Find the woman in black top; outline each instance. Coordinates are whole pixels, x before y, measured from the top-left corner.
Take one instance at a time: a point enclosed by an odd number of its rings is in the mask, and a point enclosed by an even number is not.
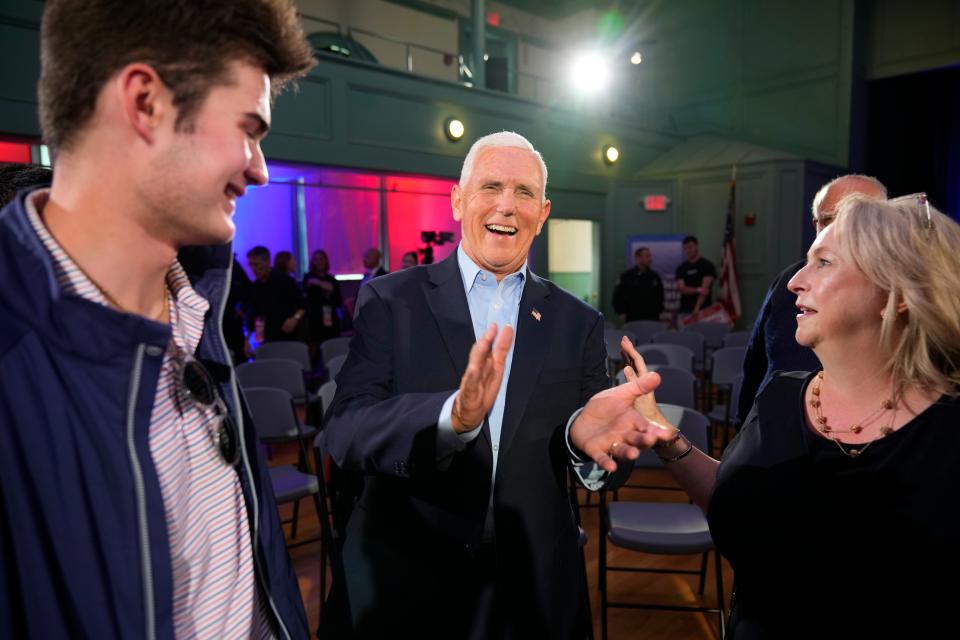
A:
[[[715,544],[734,568],[737,586],[728,636],[738,640],[758,638],[918,638],[955,636],[957,590],[960,561],[960,401],[960,226],[928,205],[922,194],[883,202],[855,196],[841,202],[835,222],[819,235],[808,254],[807,264],[787,285],[798,297],[798,342],[814,349],[824,368],[814,373],[779,373],[761,390],[741,432],[719,462],[692,448],[680,432],[654,447],[669,470],[707,514]],[[649,394],[636,407],[655,423],[666,424]],[[639,373],[647,372],[631,344],[622,345]]]
[[[307,312],[310,342],[313,347],[330,338],[340,336],[340,319],[337,311],[342,304],[341,292],[339,283],[329,272],[329,260],[325,250],[317,250],[311,255],[310,268],[303,280],[303,287],[307,300]]]

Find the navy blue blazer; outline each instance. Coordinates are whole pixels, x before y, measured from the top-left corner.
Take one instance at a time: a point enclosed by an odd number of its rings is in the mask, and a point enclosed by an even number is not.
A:
[[[398,615],[416,622],[418,634],[466,638],[472,629],[460,627],[476,607],[462,569],[479,547],[491,489],[492,452],[488,426],[445,466],[437,463],[436,445],[437,423],[443,403],[458,387],[475,337],[455,252],[441,263],[412,268],[375,279],[361,289],[351,350],[337,379],[338,388],[325,428],[327,447],[337,465],[364,473],[365,489],[347,527],[344,550],[350,605],[360,636],[387,633]],[[566,476],[569,457],[564,438],[567,419],[594,394],[608,386],[601,314],[565,291],[528,271],[520,305],[511,374],[508,384],[494,492],[496,591],[507,637],[584,637],[583,578],[579,560],[577,524],[568,498]]]

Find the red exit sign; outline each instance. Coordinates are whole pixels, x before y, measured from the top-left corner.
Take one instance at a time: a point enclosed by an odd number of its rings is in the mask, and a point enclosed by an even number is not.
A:
[[[665,195],[646,195],[643,199],[643,206],[646,211],[650,211],[661,212],[666,211],[670,203],[670,199]]]

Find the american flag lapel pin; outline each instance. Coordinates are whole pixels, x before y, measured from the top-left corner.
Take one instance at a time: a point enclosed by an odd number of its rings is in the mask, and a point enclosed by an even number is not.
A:
[[[537,322],[541,321],[541,317],[542,317],[541,313],[536,309],[535,308],[531,310],[531,315]]]

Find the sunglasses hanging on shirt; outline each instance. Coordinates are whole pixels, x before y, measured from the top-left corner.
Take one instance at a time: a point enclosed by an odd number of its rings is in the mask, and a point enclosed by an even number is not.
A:
[[[236,424],[219,393],[217,385],[207,368],[192,356],[180,354],[177,360],[179,381],[187,396],[193,401],[206,408],[213,408],[217,414],[212,421],[207,422],[207,427],[222,459],[231,466],[236,466],[239,461],[239,438]]]

